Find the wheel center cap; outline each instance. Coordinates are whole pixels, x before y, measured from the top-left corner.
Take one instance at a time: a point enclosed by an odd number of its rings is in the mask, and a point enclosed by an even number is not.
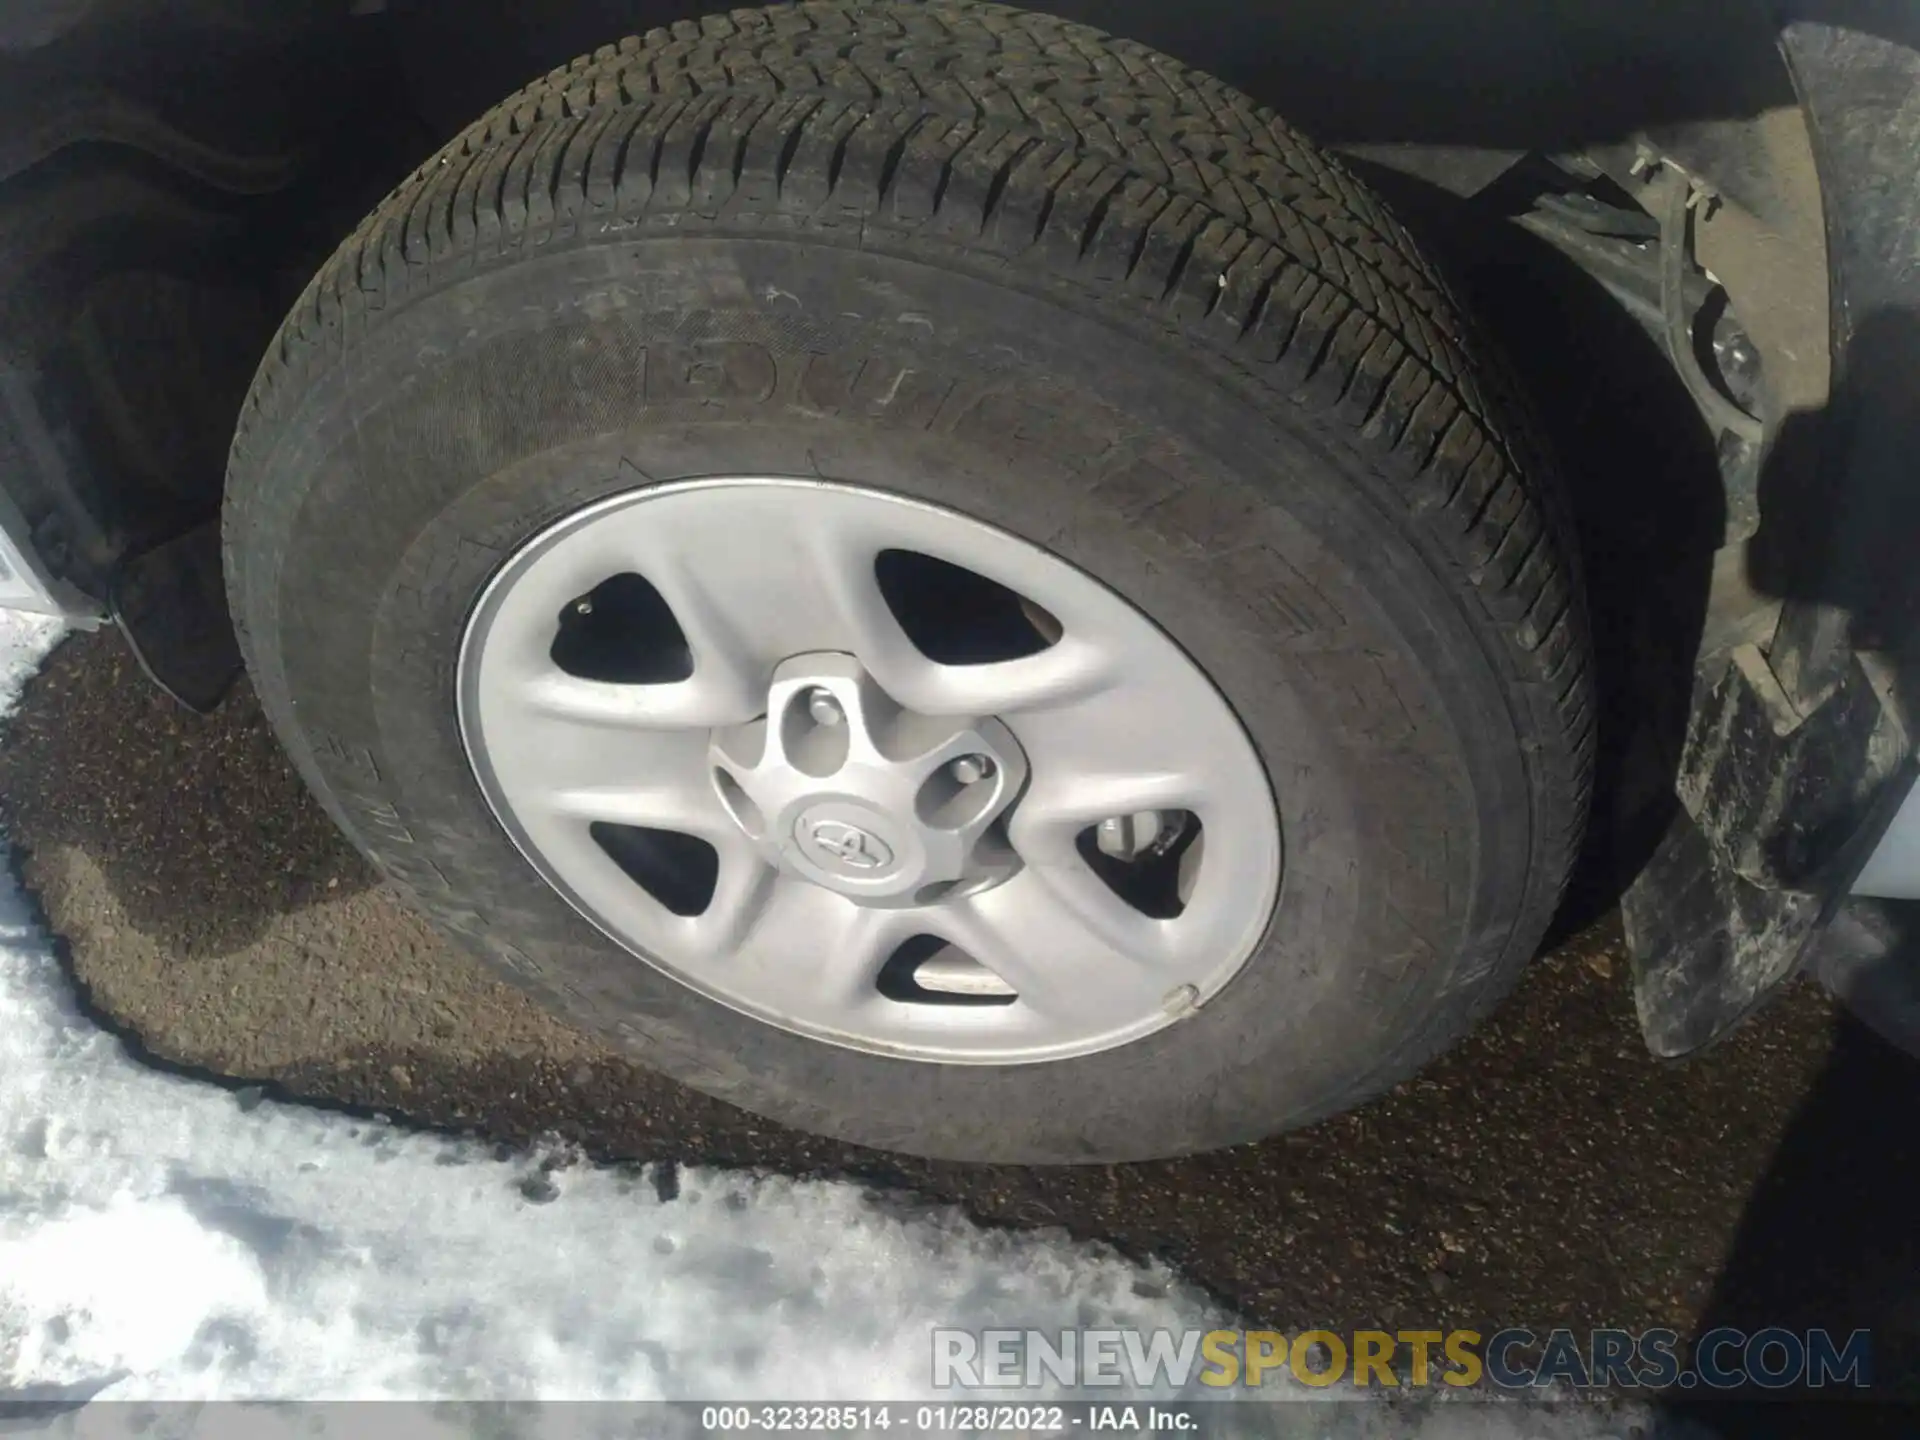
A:
[[[995,718],[921,715],[904,709],[889,698],[853,656],[817,652],[791,658],[775,670],[764,719],[714,735],[708,751],[718,793],[735,820],[777,866],[866,906],[920,905],[964,886],[969,891],[998,882],[1017,869],[1017,858],[994,827],[1018,796],[1028,769],[1012,733]]]

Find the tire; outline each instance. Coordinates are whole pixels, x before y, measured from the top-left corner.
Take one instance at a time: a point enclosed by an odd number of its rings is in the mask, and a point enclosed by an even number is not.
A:
[[[1512,386],[1402,230],[1347,172],[1244,97],[1145,48],[1042,16],[961,0],[902,5],[823,2],[710,17],[603,49],[527,87],[455,139],[368,218],[308,288],[261,367],[232,452],[225,535],[232,605],[261,701],[302,772],[342,827],[435,920],[553,1008],[693,1087],[807,1131],[932,1157],[1027,1162],[1113,1162],[1232,1145],[1337,1112],[1403,1079],[1502,996],[1546,929],[1585,819],[1592,731],[1585,621],[1560,503]],[[1221,993],[1177,1022],[1117,1049],[1042,1064],[960,1065],[901,1060],[807,1039],[711,1001],[621,949],[542,881],[496,823],[463,751],[453,689],[463,627],[501,562],[557,519],[610,495],[715,474],[821,477],[903,493],[960,511],[1048,548],[1145,610],[1212,677],[1251,737],[1276,796],[1287,858],[1266,939]]]

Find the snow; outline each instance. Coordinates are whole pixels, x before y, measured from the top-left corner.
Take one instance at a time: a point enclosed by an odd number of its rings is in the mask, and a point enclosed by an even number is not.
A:
[[[147,1067],[84,1015],[27,898],[0,871],[0,1399],[55,1395],[113,1400],[900,1399],[930,1396],[931,1326],[1206,1328],[1229,1318],[1171,1272],[1055,1235],[983,1230],[954,1213],[902,1205],[853,1185],[698,1169],[680,1170],[677,1191],[655,1173],[525,1153],[500,1159],[491,1146],[273,1101]],[[1442,1404],[1411,1414],[1361,1405],[1235,1407],[1264,1433],[1327,1432],[1330,1412],[1340,1433],[1603,1436],[1629,1433],[1627,1415]],[[0,613],[0,715],[60,633],[54,623]],[[410,1409],[403,1433],[509,1433],[501,1411],[480,1419]],[[165,1411],[197,1434],[263,1432],[261,1411]],[[92,1404],[55,1418],[71,1434],[141,1407]],[[316,1434],[313,1416],[337,1415],[341,1434],[365,1432],[368,1411],[311,1411],[294,1428]],[[520,1415],[533,1434],[555,1410]],[[218,1417],[252,1416],[239,1430]]]

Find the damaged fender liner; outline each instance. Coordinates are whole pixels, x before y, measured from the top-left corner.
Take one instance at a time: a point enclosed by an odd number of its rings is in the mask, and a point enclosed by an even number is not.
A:
[[[1809,119],[1827,212],[1837,381],[1823,427],[1818,491],[1763,515],[1748,564],[1757,590],[1784,597],[1782,620],[1768,651],[1744,645],[1702,675],[1676,788],[1681,813],[1622,903],[1643,1033],[1655,1055],[1689,1054],[1724,1035],[1799,969],[1913,782],[1911,737],[1901,716],[1916,713],[1920,676],[1892,658],[1917,654],[1912,554],[1920,526],[1910,458],[1920,451],[1920,418],[1910,400],[1920,389],[1920,273],[1894,239],[1920,232],[1920,198],[1908,162],[1920,135],[1920,16],[1883,11],[1878,35],[1845,24],[1849,6],[1805,5],[1781,38]]]

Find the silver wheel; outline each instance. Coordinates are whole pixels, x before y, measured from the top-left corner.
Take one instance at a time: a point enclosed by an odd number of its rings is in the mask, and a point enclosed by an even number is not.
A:
[[[1025,540],[944,509],[877,491],[792,479],[726,478],[663,486],[599,502],[553,525],[516,552],[484,592],[467,627],[457,677],[461,729],[479,785],[516,846],[565,899],[631,952],[709,997],[790,1031],[860,1050],[932,1061],[1001,1064],[1078,1056],[1123,1044],[1173,1022],[1219,993],[1262,939],[1282,865],[1276,812],[1263,767],[1227,702],[1183,651],[1141,612],[1086,574]]]

